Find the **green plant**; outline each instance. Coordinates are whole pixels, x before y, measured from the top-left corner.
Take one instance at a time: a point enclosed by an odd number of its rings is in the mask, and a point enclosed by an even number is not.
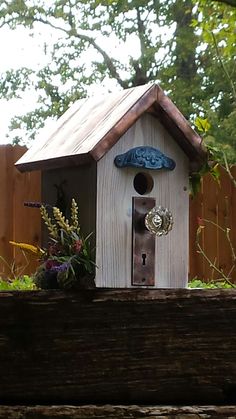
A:
[[[190,185],[190,193],[193,198],[200,190],[201,185],[202,177],[208,173],[217,181],[219,182],[220,173],[218,167],[219,163],[223,161],[225,156],[220,147],[211,145],[206,142],[206,133],[210,130],[211,126],[207,118],[202,118],[198,116],[193,123],[201,135],[203,144],[206,149],[208,154],[207,159],[203,165],[201,166],[199,171],[195,171],[191,173],[189,181]]]
[[[233,276],[236,272],[236,254],[230,235],[230,229],[221,227],[220,225],[210,220],[198,218],[199,226],[197,232],[196,240],[197,252],[202,255],[202,257],[206,260],[213,272],[217,273],[217,279],[209,283],[227,285],[231,288],[236,288],[236,286],[234,283]],[[217,260],[210,260],[210,259],[204,250],[200,242],[201,235],[207,224],[211,224],[217,229],[221,230],[223,232],[231,251],[232,264],[228,272],[226,272],[222,269],[217,266]]]
[[[23,275],[23,276],[17,278],[11,279],[8,278],[7,280],[5,279],[0,278],[0,291],[20,290],[35,290],[36,288],[33,278],[27,275]]]
[[[26,255],[24,251],[23,250],[24,259],[25,257],[25,262],[24,266],[18,267],[13,259],[12,263],[8,263],[4,257],[0,256],[0,262],[7,268],[8,274],[9,277],[15,279],[19,279],[17,278],[22,277],[24,271],[28,266],[30,262]],[[4,272],[0,272],[0,279],[2,275],[3,277]],[[9,242],[13,244],[15,242]]]
[[[32,277],[28,275],[23,275],[24,270],[28,267],[29,263],[27,256],[23,250],[22,251],[26,262],[24,266],[18,267],[14,260],[12,263],[8,263],[1,255],[0,260],[7,269],[8,273],[7,277],[5,279],[6,273],[0,272],[0,291],[9,290],[33,290],[37,288]],[[17,245],[17,243],[11,242],[12,244]]]
[[[224,281],[213,281],[207,282],[200,280],[202,279],[195,278],[188,282],[188,288],[192,288],[211,289],[217,289],[221,288],[226,289],[230,289],[234,288],[234,285]]]
[[[74,198],[72,199],[71,208],[71,217],[70,222],[68,221],[58,207],[45,206],[39,203],[27,203],[27,206],[39,207],[42,218],[48,230],[49,236],[49,240],[48,247],[45,249],[25,243],[9,242],[13,245],[21,249],[24,254],[29,253],[39,258],[40,265],[33,277],[37,287],[45,289],[50,288],[57,288],[68,289],[76,286],[85,287],[94,287],[94,282],[92,278],[94,271],[95,265],[92,259],[92,254],[89,240],[92,234],[89,234],[85,239],[81,233],[78,214],[78,206]],[[52,216],[49,215],[48,208],[52,210]]]
[[[44,250],[40,249],[42,256],[42,263],[34,276],[36,285],[41,288],[63,288],[67,289],[76,286],[82,278],[93,275],[95,265],[92,259],[90,245],[89,241],[91,234],[84,238],[81,232],[78,215],[78,207],[75,199],[72,199],[71,210],[71,218],[70,223],[56,206],[52,208],[52,216],[51,218],[45,206],[41,206],[40,210],[42,218],[48,230],[49,236],[49,243],[48,248]]]

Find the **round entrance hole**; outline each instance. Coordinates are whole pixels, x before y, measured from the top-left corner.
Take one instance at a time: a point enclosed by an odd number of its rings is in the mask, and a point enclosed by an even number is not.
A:
[[[150,193],[152,191],[154,184],[154,183],[153,179],[151,175],[147,173],[140,172],[139,174],[138,172],[134,178],[133,185],[135,190],[138,194],[143,195]]]

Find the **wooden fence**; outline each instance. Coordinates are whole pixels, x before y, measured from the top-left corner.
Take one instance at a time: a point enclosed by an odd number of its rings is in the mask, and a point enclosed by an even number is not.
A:
[[[14,270],[16,274],[22,272],[25,267],[24,273],[29,273],[34,271],[37,264],[36,260],[29,263],[23,256],[22,252],[18,249],[9,244],[10,240],[18,242],[23,242],[37,245],[40,241],[41,220],[39,210],[32,208],[28,208],[24,206],[24,201],[36,201],[40,200],[41,190],[41,177],[39,172],[35,172],[22,174],[14,167],[14,163],[24,154],[27,148],[22,146],[0,145],[0,191],[1,195],[0,206],[0,276],[5,276],[9,274],[9,271]]]
[[[27,147],[3,145],[0,148],[0,189],[1,193],[0,208],[0,256],[10,265],[15,265],[19,272],[25,267],[25,273],[32,273],[37,265],[37,261],[31,261],[27,267],[22,252],[9,244],[9,240],[34,244],[40,244],[41,228],[39,209],[24,207],[24,201],[41,201],[41,181],[40,172],[35,172],[20,174],[13,164],[25,153]],[[190,259],[189,278],[197,277],[208,280],[216,279],[216,275],[202,256],[197,253],[196,244],[196,234],[198,226],[198,218],[206,219],[224,228],[230,228],[229,235],[236,250],[236,230],[234,224],[234,220],[236,213],[236,190],[232,181],[224,169],[221,169],[221,181],[219,186],[210,176],[205,176],[200,193],[190,203]],[[228,273],[232,266],[232,252],[225,234],[221,229],[209,223],[208,222],[202,232],[201,244],[209,259],[216,264],[218,268]],[[6,276],[10,270],[1,258],[0,263],[0,275]],[[236,165],[231,172],[236,179]],[[236,272],[234,268],[234,277]]]
[[[227,275],[232,269],[232,277],[236,283],[236,269],[235,260],[233,260],[233,252],[236,252],[236,230],[235,226],[236,210],[236,188],[232,180],[224,168],[220,168],[221,175],[219,184],[209,175],[205,176],[203,180],[200,193],[194,199],[190,200],[190,278],[198,277],[207,280],[216,279],[221,276],[215,270],[211,268],[208,262],[201,255],[197,253],[196,242],[196,236],[198,225],[198,219],[205,219],[209,222],[203,222],[204,226],[202,230],[200,244],[210,261],[214,263],[220,271],[222,269]],[[236,165],[231,170],[232,175],[236,180]],[[229,240],[228,241],[226,233],[222,229],[228,229]]]

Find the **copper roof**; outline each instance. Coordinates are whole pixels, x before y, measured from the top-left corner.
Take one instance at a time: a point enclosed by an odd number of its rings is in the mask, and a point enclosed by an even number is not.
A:
[[[159,119],[186,154],[192,162],[201,162],[205,160],[206,153],[202,146],[202,139],[193,129],[171,100],[167,97],[159,86],[155,84],[149,84],[98,97],[92,97],[76,101],[55,123],[53,131],[46,137],[36,140],[32,147],[19,159],[16,165],[19,170],[26,171],[82,164],[91,160],[99,160],[137,120],[143,113],[150,112]]]

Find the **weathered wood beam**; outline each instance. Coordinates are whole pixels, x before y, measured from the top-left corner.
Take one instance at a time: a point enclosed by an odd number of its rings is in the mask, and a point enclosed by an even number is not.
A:
[[[97,404],[111,403],[120,404],[236,404],[236,290],[101,290],[97,289],[71,293],[64,293],[59,291],[43,292],[0,292],[0,363],[1,367],[0,398],[2,404]]]
[[[236,406],[188,406],[184,407],[178,406],[133,406],[115,406],[111,405],[99,406],[92,405],[82,406],[71,406],[66,405],[62,406],[0,406],[0,419],[33,419],[31,418],[44,419],[60,418],[67,419],[84,419],[88,418],[101,419],[137,419],[139,418],[146,419],[150,418],[155,419],[184,419],[203,419],[230,418],[232,419],[236,417]]]

